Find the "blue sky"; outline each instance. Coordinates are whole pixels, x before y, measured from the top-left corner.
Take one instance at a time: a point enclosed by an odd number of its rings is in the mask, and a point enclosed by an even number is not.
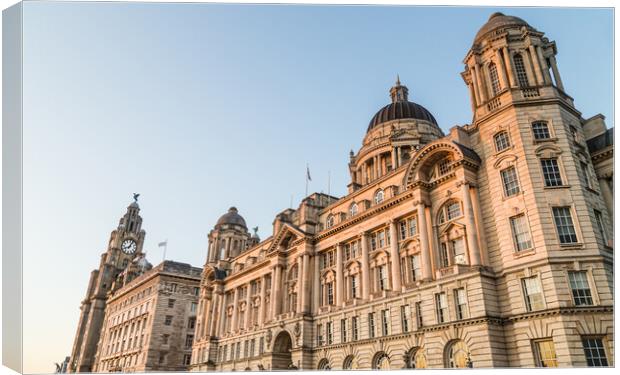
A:
[[[289,6],[128,3],[27,3],[24,12],[24,260],[25,372],[50,372],[54,363],[69,355],[90,270],[96,268],[109,236],[135,192],[139,192],[146,237],[145,249],[152,263],[160,262],[162,254],[156,243],[168,238],[168,258],[202,266],[206,256],[207,234],[219,216],[235,204],[250,226],[258,225],[261,238],[269,236],[274,215],[288,207],[292,195],[295,208],[304,194],[306,162],[312,173],[311,191],[327,191],[327,175],[331,170],[331,194],[346,194],[348,151],[359,147],[369,121],[377,110],[389,102],[388,91],[398,73],[410,92],[410,99],[430,109],[443,129],[472,121],[468,93],[461,79],[462,61],[476,33],[494,11],[520,16],[557,43],[559,68],[566,89],[585,118],[602,112],[608,119],[608,126],[613,126],[612,10],[538,8]]]

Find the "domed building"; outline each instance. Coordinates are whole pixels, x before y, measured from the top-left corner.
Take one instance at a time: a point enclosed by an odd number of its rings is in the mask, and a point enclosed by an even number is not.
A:
[[[613,307],[613,137],[602,115],[584,119],[565,89],[558,70],[556,44],[521,18],[494,12],[478,32],[464,59],[462,77],[469,91],[473,115],[472,123],[443,131],[433,114],[423,105],[410,100],[409,89],[398,80],[389,91],[391,101],[372,116],[359,149],[349,154],[350,183],[347,195],[339,198],[317,192],[303,199],[297,208],[284,210],[275,217],[271,235],[262,240],[249,235],[245,221],[233,207],[217,221],[209,236],[209,249],[203,274],[190,369],[196,371],[323,369],[365,369],[614,366]]]

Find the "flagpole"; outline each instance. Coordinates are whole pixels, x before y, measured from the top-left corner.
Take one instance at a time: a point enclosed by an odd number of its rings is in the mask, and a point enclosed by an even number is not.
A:
[[[166,254],[167,248],[167,244],[168,240],[166,238],[165,242],[163,254],[163,261],[165,261]]]
[[[309,166],[307,163],[306,183],[305,190],[305,196],[304,198],[308,196],[308,187],[309,177],[308,179],[309,173]]]
[[[327,195],[330,196],[330,172],[328,169],[328,184],[327,191],[328,191]]]

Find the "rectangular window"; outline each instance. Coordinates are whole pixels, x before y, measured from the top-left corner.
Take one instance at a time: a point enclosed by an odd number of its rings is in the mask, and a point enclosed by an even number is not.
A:
[[[265,338],[261,337],[259,339],[259,355],[262,355],[264,352],[264,339]]]
[[[333,283],[331,282],[330,282],[326,284],[327,288],[327,301],[328,305],[333,305],[334,303],[333,287]]]
[[[543,121],[537,121],[532,123],[532,130],[534,137],[535,140],[542,140],[551,138],[547,122]]]
[[[351,259],[351,253],[350,244],[345,244],[344,247],[344,257],[347,261]]]
[[[435,294],[435,298],[437,314],[437,319],[438,323],[442,323],[447,321],[448,315],[448,306],[446,294],[443,292],[441,293]]]
[[[168,299],[168,308],[173,308],[175,303],[175,299]]]
[[[439,164],[438,168],[439,176],[442,176],[446,174],[450,171],[450,166],[451,160],[449,159],[443,159]]]
[[[190,306],[190,312],[195,313],[197,310],[197,304],[196,302],[192,302]]]
[[[556,354],[553,341],[552,339],[546,339],[544,340],[540,340],[534,341],[534,347],[536,362],[537,367],[558,367]]]
[[[186,348],[191,348],[193,344],[194,335],[190,334],[186,336],[185,347]]]
[[[454,264],[467,264],[465,251],[465,247],[463,238],[458,238],[460,239],[453,240],[452,243],[452,247],[454,255]]]
[[[587,271],[569,271],[568,274],[570,286],[572,293],[573,299],[576,306],[584,306],[593,305],[593,301],[592,297],[591,292],[587,278]]]
[[[359,335],[358,326],[358,318],[359,317],[355,316],[351,318],[352,337],[353,342],[354,341],[358,340],[358,333]]]
[[[173,316],[170,315],[166,315],[165,318],[164,324],[168,326],[170,326],[172,323]]]
[[[525,68],[524,62],[522,57],[520,54],[516,54],[513,58],[514,65],[517,77],[517,80],[521,88],[528,87],[529,85],[527,74]]]
[[[420,256],[418,255],[414,255],[409,257],[410,261],[410,265],[412,277],[412,281],[417,281],[421,279],[421,275]]]
[[[532,248],[532,243],[528,225],[527,220],[524,214],[522,214],[510,218],[510,221],[514,243],[517,252],[525,250]]]
[[[351,277],[350,275],[351,285],[351,298],[357,298],[357,277],[356,275],[352,275]]]
[[[379,244],[379,248],[384,248],[386,244],[385,239],[385,232],[383,231],[379,231],[381,232],[378,232],[377,236]]]
[[[565,206],[563,207],[553,207],[552,209],[555,223],[559,238],[560,244],[573,244],[578,242],[577,237],[573,223],[570,207]]]
[[[563,184],[559,167],[558,162],[556,158],[550,158],[546,159],[540,159],[544,178],[544,182],[546,187],[562,186]]]
[[[417,222],[416,218],[409,218],[407,221],[408,224],[409,236],[414,236],[417,232]]]
[[[407,238],[407,222],[405,221],[400,221],[399,224],[399,231],[400,239],[403,240],[406,238]]]
[[[388,286],[387,273],[386,267],[387,266],[383,265],[378,267],[378,273],[379,287],[381,291],[386,290],[387,290]]]
[[[588,164],[584,162],[580,162],[580,163],[582,174],[583,181],[585,186],[589,188],[593,188],[592,187],[589,174],[589,169]]]
[[[340,323],[341,327],[341,341],[342,343],[346,343],[347,341],[347,334],[346,319],[341,319]]]
[[[386,310],[382,310],[382,335],[386,337],[389,333],[390,318],[389,309],[384,309]]]
[[[501,176],[503,184],[505,197],[509,197],[516,194],[520,192],[519,184],[517,179],[517,175],[515,167],[510,167],[501,171]]]
[[[466,292],[464,288],[459,288],[454,291],[454,295],[456,310],[456,315],[458,320],[464,319],[468,318],[467,299]]]
[[[596,220],[597,228],[602,239],[604,244],[607,245],[608,242],[603,220],[602,214],[599,210],[594,210],[595,220]]]
[[[241,350],[241,342],[239,342],[236,344],[235,351],[235,359],[239,359],[240,358]]]
[[[496,134],[494,138],[496,151],[498,152],[502,151],[506,149],[510,146],[510,142],[508,134],[506,131],[499,132],[501,133]]]
[[[249,356],[252,357],[255,355],[255,339],[251,339],[250,344]]]
[[[185,354],[184,357],[183,362],[185,366],[186,364],[186,366],[190,364],[191,360],[191,354]]]
[[[542,289],[539,278],[536,276],[533,277],[523,278],[522,281],[523,290],[525,298],[526,306],[527,311],[532,311],[539,310],[544,308],[543,294]]]
[[[377,235],[378,234],[374,233],[370,235],[371,245],[371,250],[376,250],[377,248]]]
[[[195,328],[196,318],[197,317],[191,317],[188,319],[188,323],[187,328],[189,329],[193,329]]]
[[[333,325],[331,321],[330,321],[326,323],[326,328],[327,344],[330,345],[333,343]]]
[[[323,344],[323,329],[322,324],[317,324],[317,344],[318,346],[322,346]]]
[[[368,322],[369,338],[374,338],[375,336],[375,324],[374,313],[369,313],[368,316]]]
[[[193,290],[193,295],[195,296],[199,296],[200,292],[200,288],[198,287],[194,287]]]
[[[444,242],[445,243],[441,243],[441,251],[440,255],[441,267],[443,267],[444,268],[449,266],[449,257],[447,244]]]
[[[461,211],[460,204],[459,202],[455,202],[450,204],[447,206],[447,220],[451,220],[461,216]]]
[[[410,323],[409,325],[410,310],[410,306],[408,305],[404,305],[400,307],[401,313],[401,320],[402,332],[404,333],[409,332],[410,327],[409,329]]]
[[[602,338],[591,337],[585,338],[585,336],[582,340],[585,355],[588,367],[604,367],[609,366]]]
[[[243,357],[246,358],[248,357],[249,345],[249,341],[245,339],[244,344]]]
[[[491,86],[494,97],[498,95],[501,89],[496,65],[494,64],[490,64],[489,67],[489,73],[491,82]]]

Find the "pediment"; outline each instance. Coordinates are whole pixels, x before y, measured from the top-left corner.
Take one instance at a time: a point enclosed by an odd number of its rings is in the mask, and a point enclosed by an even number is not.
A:
[[[271,252],[279,248],[288,249],[292,243],[300,239],[305,237],[305,233],[301,231],[287,223],[284,223],[281,227],[278,233],[275,235],[274,239],[270,245],[268,252]]]

